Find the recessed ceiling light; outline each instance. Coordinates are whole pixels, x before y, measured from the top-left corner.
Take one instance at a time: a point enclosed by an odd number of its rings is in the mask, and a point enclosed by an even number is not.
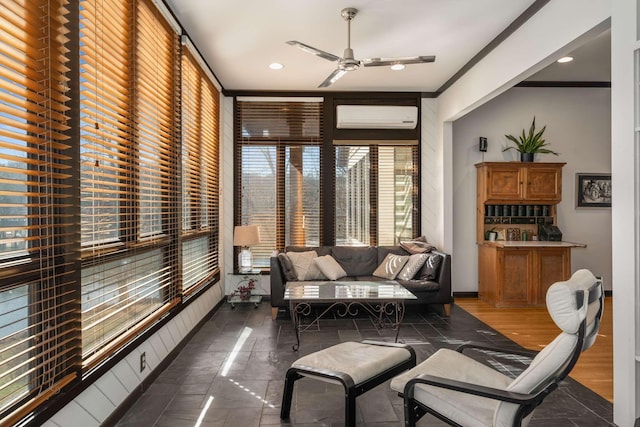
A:
[[[574,58],[570,56],[566,56],[557,60],[558,63],[565,63],[573,61]]]
[[[283,64],[274,62],[269,65],[269,68],[273,70],[280,70],[284,68],[284,66]]]
[[[395,71],[402,70],[406,67],[405,66],[404,64],[392,64],[390,68]]]

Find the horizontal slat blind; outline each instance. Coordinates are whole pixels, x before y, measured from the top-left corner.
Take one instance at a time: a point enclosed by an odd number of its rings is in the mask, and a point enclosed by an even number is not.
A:
[[[218,161],[219,127],[218,112],[219,94],[204,72],[191,52],[183,48],[182,65],[182,221],[183,242],[182,246],[183,290],[188,290],[201,283],[218,269]]]
[[[72,213],[71,147],[69,139],[68,74],[68,17],[67,2],[63,0],[33,0],[26,9],[23,1],[5,0],[0,8],[0,25],[3,30],[0,43],[0,161],[0,301],[0,420],[12,409],[23,414],[35,408],[35,395],[48,397],[75,377],[79,366],[76,355],[79,342],[76,338],[78,321],[74,293],[75,281],[73,254],[75,240]]]
[[[82,276],[82,355],[85,368],[89,368],[111,354],[114,340],[138,333],[137,326],[158,317],[177,300],[178,229],[177,152],[179,130],[178,75],[179,66],[178,37],[169,26],[150,0],[133,2],[120,0],[87,0],[81,2],[81,162],[82,241],[84,250]]]
[[[133,100],[132,58],[133,44],[131,34],[133,10],[129,0],[89,0],[81,2],[81,151],[81,168],[82,244],[88,250],[98,250],[109,244],[124,244],[130,236],[126,235],[131,226],[131,212],[132,196],[129,190],[133,186],[135,178],[132,159],[133,151],[133,123],[129,106]]]
[[[254,267],[267,267],[272,250],[282,248],[286,245],[310,245],[319,243],[320,227],[319,214],[321,210],[319,193],[320,185],[320,154],[322,139],[322,113],[323,103],[319,100],[297,100],[291,97],[291,100],[240,100],[236,104],[236,204],[240,207],[236,213],[236,225],[260,225],[261,243],[252,247]]]
[[[336,160],[336,243],[342,245],[397,245],[402,240],[411,239],[417,235],[418,217],[415,207],[419,205],[418,190],[418,145],[406,143],[387,145],[382,141],[371,142],[367,145],[361,142],[355,145],[340,144],[335,146]]]
[[[138,1],[137,5],[135,80],[135,98],[134,119],[136,126],[138,189],[138,206],[139,232],[141,238],[159,236],[168,232],[167,225],[175,226],[175,213],[170,204],[174,201],[175,181],[173,174],[176,169],[176,141],[179,134],[177,111],[177,93],[176,71],[179,64],[177,36],[150,1]]]
[[[371,197],[371,147],[359,145],[357,146],[336,146],[335,191],[335,221],[336,245],[359,246],[374,244],[371,240],[370,229]]]

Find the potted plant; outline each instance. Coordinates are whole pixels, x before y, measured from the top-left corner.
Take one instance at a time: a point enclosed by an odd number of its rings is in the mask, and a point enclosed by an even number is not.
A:
[[[532,162],[535,153],[553,154],[558,156],[558,153],[546,148],[548,145],[542,137],[543,134],[546,129],[546,124],[541,130],[536,133],[535,119],[535,115],[527,135],[524,129],[522,131],[522,135],[517,138],[512,135],[505,135],[506,138],[513,142],[516,146],[510,146],[503,149],[503,152],[512,149],[514,149],[520,153],[522,162]]]

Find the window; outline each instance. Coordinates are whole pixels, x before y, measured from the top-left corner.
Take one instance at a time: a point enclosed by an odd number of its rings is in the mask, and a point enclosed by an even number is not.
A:
[[[219,94],[193,55],[187,48],[183,48],[182,61],[182,142],[182,249],[183,291],[195,289],[217,271],[218,263],[217,243],[219,222],[217,214],[218,210],[218,130],[219,124],[217,107]]]
[[[27,1],[5,0],[0,10],[3,32],[0,38],[0,313],[0,420],[9,426],[20,422],[24,417],[44,414],[35,410],[50,403],[68,402],[67,386],[93,380],[94,368],[103,362],[115,363],[130,350],[125,347],[154,325],[173,316],[176,305],[189,303],[189,297],[213,282],[218,268],[218,93],[187,51],[181,56],[177,25],[168,21],[152,0],[83,0],[71,3],[65,0]],[[181,189],[185,189],[185,210],[181,207]]]
[[[320,240],[322,210],[320,200],[321,179],[320,168],[322,133],[322,102],[318,99],[300,99],[290,98],[282,100],[242,99],[237,100],[236,135],[236,169],[237,173],[236,200],[236,225],[259,225],[262,244],[252,247],[254,267],[268,267],[270,255],[274,249],[290,245],[318,245]]]
[[[0,21],[4,24],[0,42],[0,303],[2,307],[0,315],[0,413],[4,414],[26,402],[25,412],[36,407],[29,399],[37,395],[44,400],[78,376],[77,365],[74,360],[77,343],[75,329],[78,321],[74,301],[77,286],[72,242],[76,239],[73,223],[72,178],[68,90],[70,86],[68,52],[65,45],[69,40],[66,26],[69,16],[65,1],[34,2],[34,7],[23,8],[24,2],[6,0],[0,9]],[[2,417],[4,422],[12,425],[15,419]]]
[[[351,245],[398,245],[400,240],[412,238],[419,234],[418,207],[419,148],[416,131],[334,129],[333,136],[340,136],[339,140],[325,141],[323,137],[325,122],[333,122],[333,117],[324,117],[326,102],[335,103],[335,99],[315,99],[240,97],[236,103],[236,142],[235,187],[236,225],[256,224],[260,226],[262,244],[252,247],[254,267],[268,267],[270,256],[274,249],[282,249],[288,246]]]
[[[150,1],[130,2],[126,1],[86,0],[81,2],[81,101],[81,181],[83,265],[82,276],[82,337],[84,366],[89,367],[101,360],[128,334],[133,334],[178,302],[177,288],[171,284],[177,279],[178,248],[176,243],[178,220],[176,177],[179,120],[177,104],[178,37]]]
[[[417,145],[384,145],[384,141],[369,145],[336,145],[336,187],[335,195],[336,245],[398,245],[401,240],[411,239],[415,234],[414,225],[416,221],[414,207],[418,206],[416,186],[417,176],[416,167],[418,154]]]

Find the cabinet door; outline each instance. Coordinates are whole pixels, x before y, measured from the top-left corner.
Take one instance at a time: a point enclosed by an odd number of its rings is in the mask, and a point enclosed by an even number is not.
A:
[[[555,282],[567,280],[571,274],[570,269],[571,262],[570,258],[571,248],[541,248],[536,251],[536,269],[538,272],[538,283],[532,304],[538,305],[542,305],[546,304],[546,293],[549,287]]]
[[[533,254],[531,250],[513,249],[500,250],[500,260],[499,271],[502,266],[502,283],[498,290],[499,294],[498,298],[500,306],[525,306],[529,304],[532,285],[534,281]]]
[[[524,180],[525,184],[524,189],[524,198],[530,201],[561,202],[561,190],[562,184],[561,180],[562,176],[561,172],[561,168],[553,167],[529,167],[524,169]]]
[[[496,267],[497,263],[497,248],[483,245],[479,245],[478,250],[478,294],[480,299],[485,302],[492,305],[496,305],[498,281],[497,273],[498,271]]]
[[[487,201],[510,201],[522,199],[522,180],[521,169],[519,165],[495,165],[487,169],[487,193],[486,195]]]

